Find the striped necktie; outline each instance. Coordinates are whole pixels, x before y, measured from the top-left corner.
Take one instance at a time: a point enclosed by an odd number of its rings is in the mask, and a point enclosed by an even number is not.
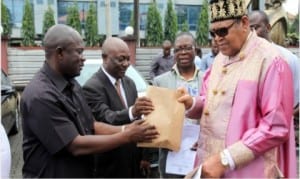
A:
[[[121,101],[124,107],[126,107],[126,104],[123,97],[121,92],[120,79],[117,79],[115,83],[115,87]]]

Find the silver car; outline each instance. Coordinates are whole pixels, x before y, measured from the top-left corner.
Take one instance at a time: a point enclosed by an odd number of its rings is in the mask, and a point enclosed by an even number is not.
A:
[[[98,71],[103,62],[102,59],[90,59],[85,61],[84,66],[81,71],[81,72],[80,76],[76,77],[76,79],[79,83],[81,86],[97,71]],[[138,92],[138,96],[144,96],[145,94],[145,92],[148,86],[148,84],[139,72],[131,65],[130,65],[126,71],[125,75],[132,79],[134,82],[136,86]]]
[[[18,133],[19,129],[20,119],[19,100],[19,96],[16,90],[12,84],[12,83],[8,77],[4,72],[2,69],[1,74],[1,122],[5,129],[7,134],[11,134],[12,135]]]

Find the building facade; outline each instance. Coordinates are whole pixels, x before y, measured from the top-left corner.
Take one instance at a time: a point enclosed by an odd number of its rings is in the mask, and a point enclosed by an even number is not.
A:
[[[89,3],[94,3],[97,8],[98,34],[106,34],[106,29],[107,19],[110,19],[110,27],[112,35],[122,36],[124,34],[124,30],[130,23],[130,19],[133,12],[134,5],[133,0],[61,0],[31,0],[31,3],[34,13],[35,31],[37,35],[42,33],[44,13],[49,5],[54,10],[56,23],[65,23],[67,15],[67,8],[77,2],[79,12],[82,25],[84,27],[86,15],[89,7]],[[177,15],[178,21],[179,29],[186,20],[189,25],[190,32],[195,33],[199,14],[201,10],[202,0],[172,0]],[[7,6],[10,12],[13,25],[12,37],[20,37],[21,31],[23,12],[25,0],[3,0],[5,5]],[[144,34],[146,26],[148,6],[153,0],[139,0],[139,9],[140,31],[140,38],[145,38]],[[157,6],[159,10],[162,20],[164,19],[166,8],[167,10],[167,0],[156,0]],[[106,10],[108,3],[109,5],[110,13],[108,14]]]

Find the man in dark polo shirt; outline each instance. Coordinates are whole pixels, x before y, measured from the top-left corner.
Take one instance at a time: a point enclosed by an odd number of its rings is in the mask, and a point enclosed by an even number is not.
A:
[[[136,121],[128,125],[118,126],[113,126],[103,123],[94,121],[91,111],[86,102],[83,96],[81,88],[73,77],[78,76],[85,60],[83,56],[84,43],[78,32],[66,25],[55,25],[49,29],[45,36],[44,43],[46,61],[40,70],[26,87],[23,93],[21,101],[21,110],[23,118],[23,156],[24,160],[23,173],[23,177],[28,178],[68,178],[93,177],[94,166],[93,165],[93,154],[107,151],[129,142],[148,141],[155,138],[157,133],[154,127],[144,124],[143,121]]]

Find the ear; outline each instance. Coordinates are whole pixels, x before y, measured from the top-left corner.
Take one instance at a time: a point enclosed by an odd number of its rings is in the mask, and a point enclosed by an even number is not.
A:
[[[57,47],[56,49],[56,53],[59,58],[63,57],[63,49],[61,47]]]
[[[250,25],[248,16],[244,15],[245,16],[242,16],[241,20],[243,29],[246,30],[248,29]]]
[[[268,24],[266,26],[268,33],[271,31],[271,26],[272,25]]]

